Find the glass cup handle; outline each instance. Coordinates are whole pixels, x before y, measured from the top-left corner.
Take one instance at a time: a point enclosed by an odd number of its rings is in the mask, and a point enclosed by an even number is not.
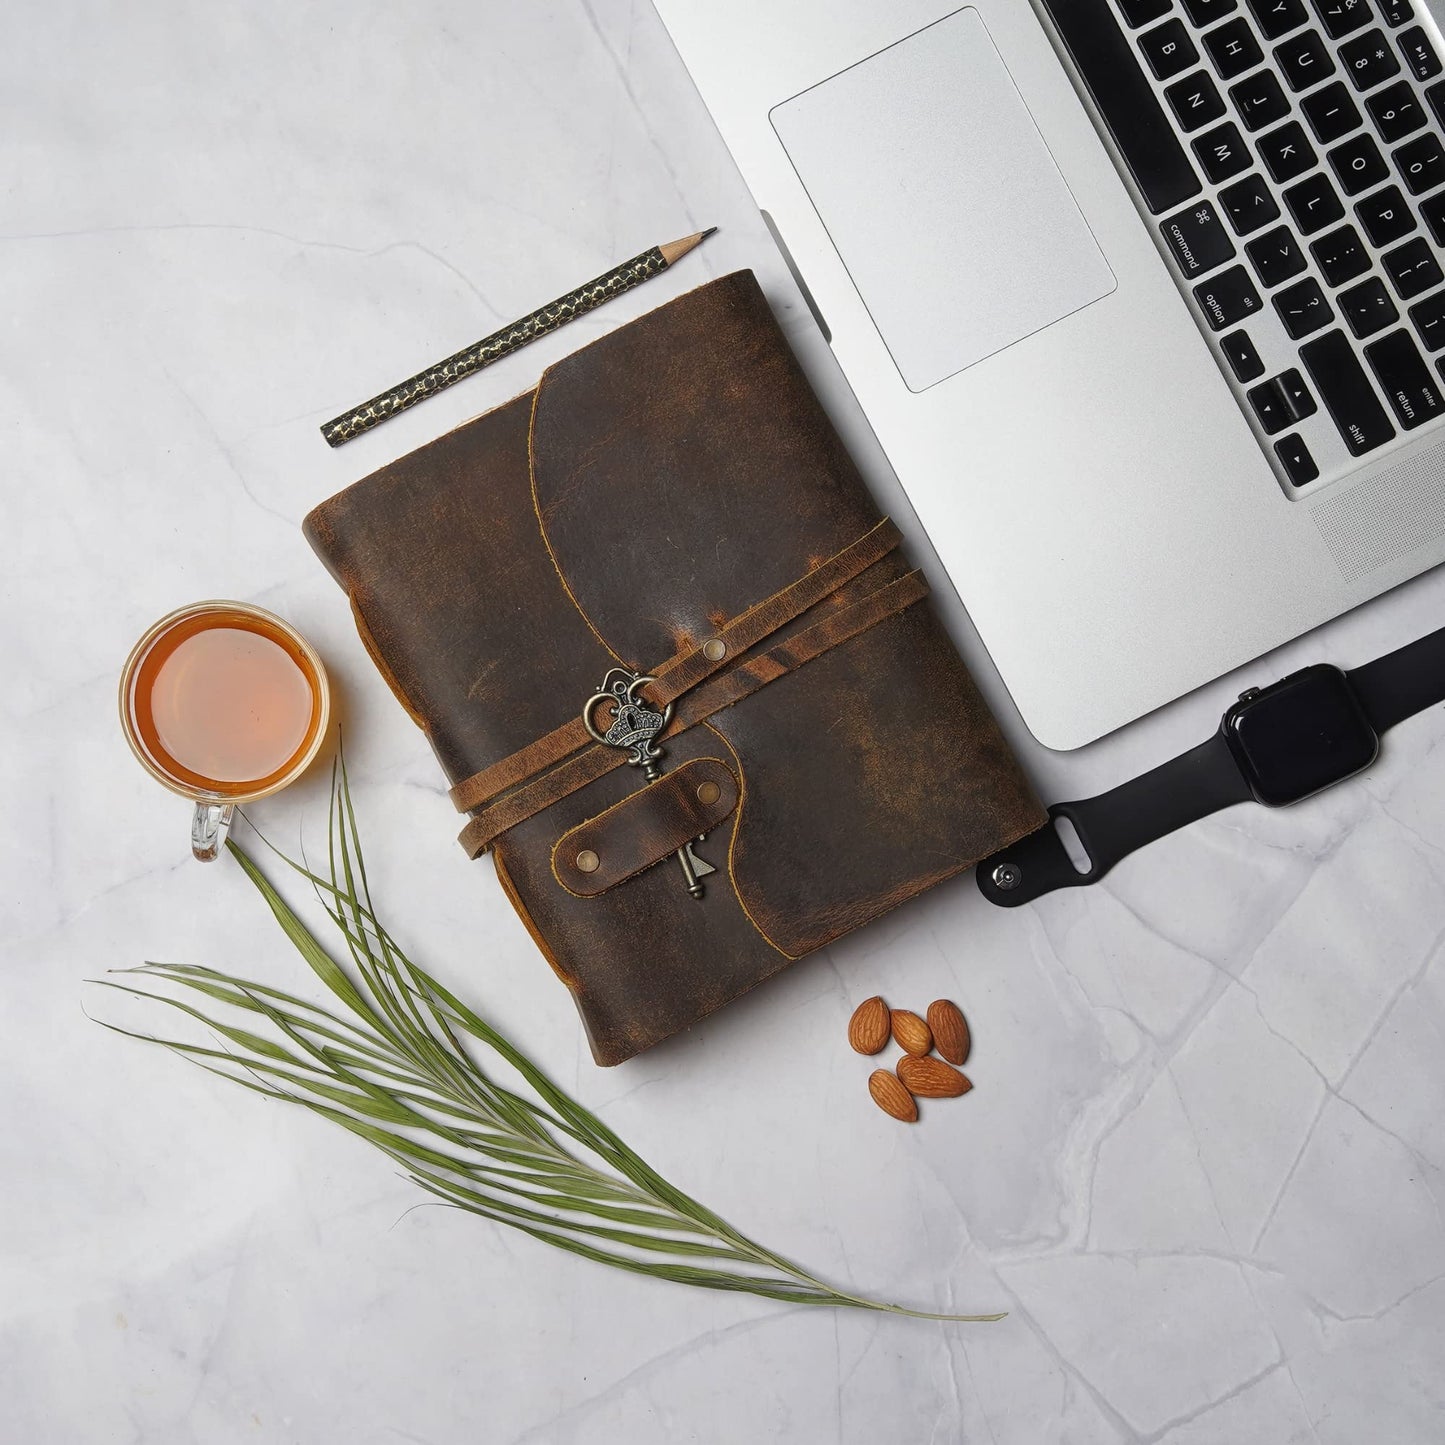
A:
[[[201,861],[212,861],[216,858],[234,814],[234,805],[203,802],[198,801],[195,806],[191,834],[192,851],[195,858]]]

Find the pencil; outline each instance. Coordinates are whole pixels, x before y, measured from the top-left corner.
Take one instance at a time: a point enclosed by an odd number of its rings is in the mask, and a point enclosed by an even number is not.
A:
[[[329,446],[337,447],[428,397],[439,392],[651,278],[662,273],[716,231],[715,226],[686,237],[651,248],[499,330],[325,423],[320,429]]]

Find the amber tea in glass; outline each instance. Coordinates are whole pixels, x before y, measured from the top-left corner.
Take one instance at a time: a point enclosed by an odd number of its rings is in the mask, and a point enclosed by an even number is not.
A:
[[[196,802],[191,841],[196,858],[214,859],[236,804],[269,795],[298,777],[313,760],[323,739],[329,714],[329,687],[320,658],[301,635],[275,615],[240,602],[210,601],[183,608],[158,621],[133,649],[121,679],[120,706],[125,735],[141,763],[164,785]]]

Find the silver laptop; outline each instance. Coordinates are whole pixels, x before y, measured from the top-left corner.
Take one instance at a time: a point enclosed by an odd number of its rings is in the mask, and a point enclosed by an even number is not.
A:
[[[965,7],[920,0],[655,0],[669,31],[812,303],[833,348],[1031,732],[1056,750],[1080,746],[1445,559],[1445,45],[1420,0],[986,0]]]

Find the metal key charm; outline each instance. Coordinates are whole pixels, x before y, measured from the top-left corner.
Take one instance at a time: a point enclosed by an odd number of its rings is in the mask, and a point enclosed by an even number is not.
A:
[[[651,676],[635,674],[621,668],[613,668],[603,680],[602,688],[588,699],[582,713],[584,725],[595,740],[609,746],[631,750],[630,765],[641,767],[646,781],[651,782],[662,776],[657,765],[664,752],[654,741],[666,728],[673,715],[673,705],[668,702],[660,713],[637,697],[637,691],[656,680]],[[704,891],[700,878],[717,870],[693,854],[689,842],[676,852],[690,895],[701,899]],[[605,732],[599,731],[593,713],[604,704],[609,709],[610,725]]]

